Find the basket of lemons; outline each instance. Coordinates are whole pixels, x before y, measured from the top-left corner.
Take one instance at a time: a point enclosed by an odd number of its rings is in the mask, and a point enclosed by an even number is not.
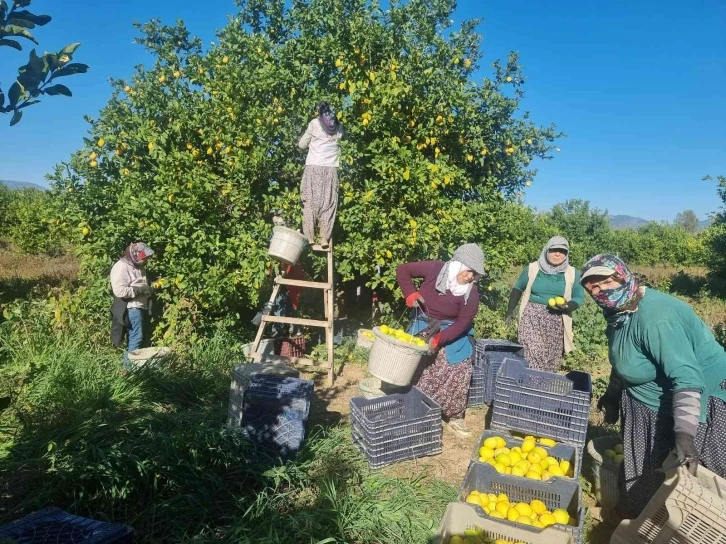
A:
[[[375,336],[372,330],[368,329],[359,329],[357,335],[357,339],[356,346],[360,348],[367,349],[371,349],[375,340]]]
[[[428,343],[422,339],[409,334],[401,329],[390,328],[384,325],[373,329],[375,339],[370,352],[368,369],[371,374],[384,382],[400,386],[405,386],[409,385],[423,356],[428,352]]]

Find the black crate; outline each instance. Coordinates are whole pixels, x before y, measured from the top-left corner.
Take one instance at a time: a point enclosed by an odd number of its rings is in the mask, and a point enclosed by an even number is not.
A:
[[[486,404],[491,405],[494,401],[497,376],[502,365],[507,360],[515,360],[519,361],[527,368],[529,363],[523,358],[511,352],[499,351],[486,351],[481,358],[485,372],[485,390],[484,399]]]
[[[355,398],[350,400],[352,438],[354,443],[366,457],[373,468],[377,468],[405,460],[440,453],[442,449],[442,426],[440,406],[415,387],[407,393],[389,395],[375,399]]]
[[[472,375],[468,395],[467,407],[483,406],[485,402],[486,380],[486,369],[478,365],[475,360],[472,366]]]
[[[476,339],[476,345],[477,349],[483,352],[487,351],[491,351],[509,353],[520,357],[524,357],[524,349],[522,345],[508,340],[498,339]]]
[[[7,541],[23,544],[127,544],[133,543],[133,529],[129,526],[122,524],[101,522],[69,514],[57,508],[45,508],[16,521],[0,526],[0,541]]]
[[[552,478],[547,481],[540,481],[498,473],[491,465],[484,463],[471,463],[459,490],[459,501],[464,503],[467,496],[473,489],[480,492],[497,494],[506,493],[512,503],[523,502],[528,503],[536,499],[541,500],[551,512],[557,509],[566,510],[573,519],[577,521],[577,526],[556,524],[553,527],[565,530],[573,535],[573,540],[578,544],[583,542],[583,529],[586,512],[582,502],[582,494],[580,486],[577,480],[562,478]],[[541,529],[507,520],[497,519],[501,523],[539,533]],[[487,515],[479,505],[472,505],[479,515]]]
[[[495,396],[491,428],[514,431],[547,437],[583,448],[588,427],[590,403],[592,391],[591,377],[588,373],[574,371],[564,375],[529,369],[520,361],[508,359],[502,365],[496,380]]]

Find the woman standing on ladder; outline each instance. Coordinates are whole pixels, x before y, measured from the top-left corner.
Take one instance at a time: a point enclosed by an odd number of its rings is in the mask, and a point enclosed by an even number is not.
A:
[[[300,149],[309,149],[301,186],[301,197],[303,205],[303,232],[311,246],[315,240],[315,223],[319,223],[320,243],[323,249],[328,249],[331,239],[337,210],[339,181],[338,177],[339,157],[340,153],[339,142],[343,135],[343,128],[328,102],[320,102],[317,107],[318,116],[309,123],[305,132],[300,139],[298,145]]]
[[[550,239],[544,247],[538,260],[532,263],[522,271],[511,292],[506,318],[508,322],[512,321],[516,307],[521,298],[518,339],[524,348],[525,356],[529,363],[530,368],[550,372],[557,372],[562,364],[563,356],[574,349],[574,338],[571,313],[584,303],[584,291],[579,282],[580,275],[569,263],[569,243],[565,238],[557,236]],[[554,304],[549,303],[554,298]]]

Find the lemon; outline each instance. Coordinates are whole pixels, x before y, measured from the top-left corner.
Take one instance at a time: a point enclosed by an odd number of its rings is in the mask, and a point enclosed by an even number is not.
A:
[[[534,512],[539,515],[547,511],[547,508],[545,504],[541,500],[535,499],[530,502],[530,506],[533,512]]]
[[[537,453],[532,451],[528,454],[527,459],[530,463],[539,465],[541,463],[542,457],[538,454]]]
[[[465,502],[468,503],[475,505],[479,505],[481,504],[479,500],[478,495],[474,495],[470,494],[466,497]]]
[[[548,305],[551,307],[554,307],[556,304],[556,302],[554,298],[550,298],[548,301]]]
[[[518,454],[521,456],[523,452],[521,448],[522,447],[516,446],[518,447],[511,448],[511,452],[513,452]]]
[[[380,328],[380,332],[383,334],[389,334],[390,330],[388,326],[384,325],[383,324]]]
[[[570,467],[570,462],[564,459],[559,462],[559,466],[565,474],[566,473],[567,473]]]
[[[477,490],[472,490],[470,493],[470,495],[480,495],[479,491]]]
[[[528,461],[524,460],[518,462],[515,466],[516,466],[524,471],[525,473],[529,471],[531,465]]]
[[[538,519],[540,523],[546,527],[557,523],[556,519],[551,513],[547,512],[545,512],[540,515]]]
[[[562,470],[558,465],[551,465],[548,469],[549,474],[553,476],[564,476],[565,474]]]
[[[566,302],[566,300],[562,297],[557,296],[555,299],[556,304],[560,305],[564,305]]]
[[[497,465],[496,464],[496,462],[494,458],[490,458],[486,460],[485,463],[487,463],[493,466]]]
[[[532,509],[529,504],[522,502],[518,503],[513,507],[521,514],[519,515],[527,516],[531,516],[532,512]]]
[[[552,476],[549,472],[544,472],[541,476],[541,480],[544,481],[548,481]]]
[[[530,467],[529,471],[531,472],[535,472],[537,474],[541,476],[544,472],[544,471],[541,466],[541,464],[535,464],[533,463]]]
[[[546,459],[549,455],[547,451],[543,448],[538,446],[536,447],[531,451],[539,455],[541,459]]]
[[[539,441],[542,445],[548,447],[552,447],[556,445],[556,441],[552,439],[548,438],[541,438]]]
[[[505,467],[505,473],[508,474],[512,474],[512,467]]]
[[[497,506],[497,505],[496,501],[491,501],[487,503],[486,508],[490,511],[495,511]]]
[[[542,480],[542,477],[537,473],[533,471],[530,471],[525,474],[525,477],[530,479],[537,480]]]
[[[533,526],[536,527],[541,528],[545,528],[545,527],[541,522],[537,520],[533,520],[532,523]]]
[[[510,461],[511,461],[511,465],[515,465],[522,460],[521,455],[516,452],[512,451],[511,451],[509,455]]]
[[[498,446],[499,448],[503,448],[506,447],[506,442],[501,436],[497,436],[499,437],[496,437],[498,442]]]
[[[540,463],[539,466],[541,466],[543,470],[548,470],[546,469],[550,466],[550,462],[546,459],[543,459]]]
[[[532,521],[529,517],[525,516],[521,516],[514,521],[517,523],[527,525],[533,525]]]
[[[497,519],[506,519],[506,517],[499,512],[498,511],[494,511],[489,514],[490,516],[491,517]]]
[[[494,451],[489,448],[485,447],[481,447],[480,449],[479,447],[479,452],[480,458],[488,459],[494,457]]]
[[[486,496],[488,496],[488,500],[495,503],[498,502],[498,498],[496,494],[490,493]]]
[[[489,438],[488,438],[484,441],[483,446],[489,449],[494,450],[498,448],[499,447],[497,437],[491,437]]]
[[[557,523],[563,524],[567,524],[570,519],[569,513],[565,510],[561,509],[556,509],[552,514]]]
[[[502,493],[497,496],[497,502],[508,502],[508,497],[506,494]]]
[[[514,476],[522,477],[526,474],[525,470],[518,466],[513,466],[515,467],[511,467],[511,474]]]
[[[505,469],[508,467],[506,467],[500,463],[496,462],[498,463],[495,463],[494,468],[500,473],[505,473]]]
[[[559,461],[555,458],[551,456],[549,456],[545,459],[548,461],[549,465],[558,465],[559,467]]]
[[[532,451],[536,446],[534,439],[527,439],[523,441],[521,448],[522,452],[526,454]]]
[[[509,455],[508,455],[504,453],[501,453],[495,457],[496,461],[501,464],[505,467],[508,467],[512,465]]]
[[[495,510],[503,515],[507,515],[510,509],[510,505],[507,501],[502,501],[495,504]]]
[[[508,511],[507,515],[507,519],[510,521],[516,521],[520,516],[516,509],[512,508]]]
[[[509,448],[505,447],[499,447],[494,450],[495,456],[496,456],[503,453],[508,455],[510,452]]]
[[[617,455],[622,455],[624,452],[623,445],[621,444],[617,444],[613,449]]]

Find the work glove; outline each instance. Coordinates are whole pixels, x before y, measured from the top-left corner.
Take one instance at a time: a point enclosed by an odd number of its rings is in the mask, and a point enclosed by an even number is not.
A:
[[[620,406],[619,408],[620,399],[619,395],[608,392],[599,399],[597,405],[597,410],[605,413],[604,419],[607,424],[616,424],[619,418]]]
[[[153,288],[149,285],[142,285],[138,286],[133,286],[132,288],[135,296],[152,296],[154,292]]]
[[[408,307],[413,308],[416,303],[420,301],[421,304],[424,304],[425,302],[422,296],[418,291],[416,291],[407,297],[406,296],[405,302]]]
[[[569,314],[575,311],[579,306],[576,302],[568,301],[563,304],[556,304],[552,309],[555,313],[564,314]]]
[[[429,342],[429,352],[433,354],[434,353],[439,350],[441,339],[441,334],[440,332],[430,337]]]
[[[684,432],[676,432],[675,435],[676,453],[680,463],[684,463],[690,474],[696,475],[698,465],[700,456],[698,451],[694,443],[694,437]]]

